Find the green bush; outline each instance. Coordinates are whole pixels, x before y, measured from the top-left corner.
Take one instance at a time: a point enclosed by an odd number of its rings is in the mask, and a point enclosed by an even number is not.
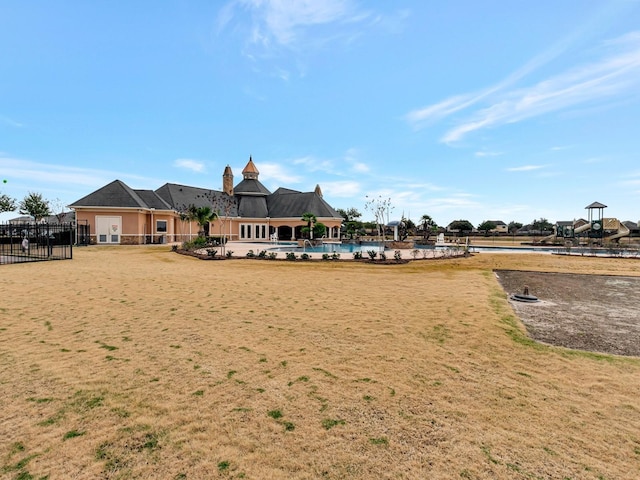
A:
[[[353,252],[353,259],[355,260],[359,260],[363,258],[362,253],[361,251],[355,251],[357,252]]]
[[[370,260],[375,260],[377,256],[377,252],[374,250],[369,250],[368,252],[367,250],[368,257],[369,255]]]
[[[289,260],[293,261],[297,259],[296,254],[293,252],[288,252],[286,255],[286,259]]]

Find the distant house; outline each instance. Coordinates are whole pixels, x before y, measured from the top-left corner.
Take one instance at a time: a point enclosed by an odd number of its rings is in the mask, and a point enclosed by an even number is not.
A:
[[[623,224],[628,228],[630,232],[630,236],[640,236],[640,222],[626,221],[623,222]]]
[[[508,233],[508,225],[504,222],[500,220],[491,220],[489,221],[497,226],[489,231],[492,233]]]
[[[154,191],[133,189],[120,180],[116,180],[69,205],[75,211],[78,222],[87,222],[90,226],[90,242],[97,244],[138,244],[183,241],[196,236],[200,226],[184,217],[190,206],[200,207],[209,206],[219,217],[204,228],[207,235],[225,237],[230,240],[253,242],[266,242],[276,240],[295,240],[302,237],[301,229],[308,224],[301,219],[304,213],[314,213],[318,222],[326,226],[326,239],[339,239],[342,217],[324,200],[319,186],[312,192],[302,192],[281,187],[272,193],[258,180],[259,173],[251,157],[242,173],[244,178],[234,187],[233,174],[229,165],[223,170],[223,191],[167,183]]]

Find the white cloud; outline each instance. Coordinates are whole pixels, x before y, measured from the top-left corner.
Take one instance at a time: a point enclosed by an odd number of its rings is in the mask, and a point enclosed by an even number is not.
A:
[[[190,170],[197,173],[201,173],[205,172],[205,164],[201,161],[190,159],[176,159],[173,165],[176,167],[185,169]]]
[[[477,151],[475,154],[475,156],[480,157],[491,157],[503,155],[503,153],[502,152],[482,151]]]
[[[336,197],[349,198],[359,196],[361,191],[361,184],[355,181],[336,181],[332,182],[325,182],[320,185],[325,197]]]
[[[526,165],[524,166],[507,168],[506,171],[513,172],[533,171],[545,168],[545,166],[543,165]]]
[[[300,176],[288,173],[282,165],[273,163],[262,163],[261,161],[259,168],[261,177],[272,183],[276,182],[277,183],[282,184],[278,186],[284,186],[290,184],[299,184],[302,180]]]
[[[236,0],[227,4],[219,11],[217,19],[217,28],[219,33],[230,26],[236,16],[234,11],[241,9],[249,12],[251,19],[251,24],[249,28],[249,43],[269,49],[279,46],[290,48],[300,48],[302,44],[309,45],[311,42],[308,30],[330,24],[346,26],[362,22],[370,16],[367,12],[359,10],[354,2],[347,0],[298,0],[294,1],[280,0]],[[334,33],[324,35],[324,41],[329,40],[336,35]],[[323,42],[323,37],[317,37],[313,42]]]
[[[303,165],[307,171],[311,172],[315,172],[319,171],[327,173],[335,173],[334,161],[326,159],[319,159],[315,157],[311,156],[306,156],[304,157],[297,158],[291,161],[295,165]]]

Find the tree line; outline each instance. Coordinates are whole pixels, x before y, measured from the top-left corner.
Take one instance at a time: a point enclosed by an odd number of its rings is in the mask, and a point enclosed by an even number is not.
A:
[[[64,214],[64,204],[58,199],[52,201],[44,198],[42,194],[33,192],[29,192],[20,202],[6,194],[0,194],[0,213],[18,211],[22,215],[27,215],[33,218],[37,222],[53,214],[51,210],[55,210],[55,214],[61,219]]]

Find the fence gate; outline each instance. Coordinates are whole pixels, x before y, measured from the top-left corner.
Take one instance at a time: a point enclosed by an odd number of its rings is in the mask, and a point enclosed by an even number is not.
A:
[[[12,223],[0,223],[0,264],[5,264],[52,260],[72,259],[73,245],[75,238],[75,226],[71,223],[50,224],[46,223]]]

